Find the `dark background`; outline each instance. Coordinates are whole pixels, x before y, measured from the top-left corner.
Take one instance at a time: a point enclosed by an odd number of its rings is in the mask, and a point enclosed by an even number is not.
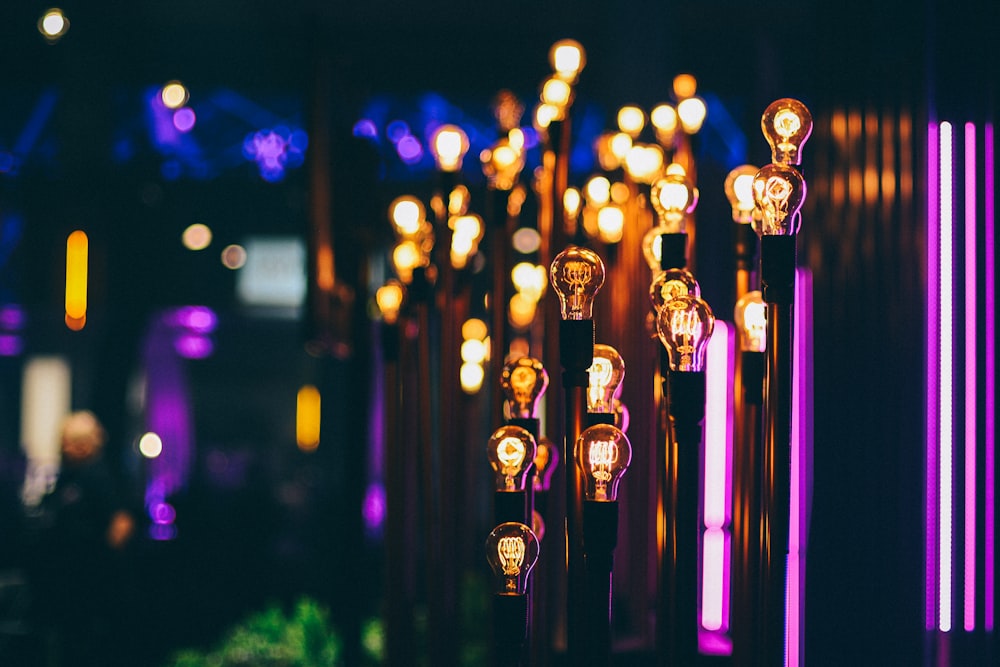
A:
[[[175,647],[209,641],[231,621],[268,599],[305,591],[333,601],[349,590],[371,614],[377,612],[379,542],[345,548],[339,527],[356,521],[345,509],[357,497],[342,450],[363,466],[363,428],[349,423],[371,381],[359,361],[372,351],[354,330],[345,336],[357,355],[318,361],[302,350],[313,331],[302,321],[256,319],[238,311],[230,272],[182,253],[174,239],[194,215],[210,218],[218,240],[250,234],[305,234],[311,189],[307,168],[292,170],[281,184],[264,183],[249,167],[229,169],[211,179],[163,179],[162,156],[139,143],[130,160],[117,160],[112,149],[127,123],[137,123],[140,91],[178,77],[193,94],[225,88],[290,114],[312,133],[324,126],[331,135],[333,222],[339,272],[365,301],[362,258],[390,241],[384,206],[410,184],[379,153],[350,134],[370,99],[388,95],[402,105],[431,90],[478,119],[488,119],[490,99],[507,87],[529,102],[547,71],[546,52],[555,39],[572,36],[586,47],[589,61],[577,89],[577,105],[612,127],[616,108],[630,102],[648,109],[665,98],[675,73],[693,72],[701,90],[717,95],[747,139],[747,162],[764,163],[768,148],[758,133],[760,111],[774,98],[789,96],[804,100],[817,119],[850,108],[908,113],[914,122],[915,172],[922,175],[921,127],[934,118],[996,122],[995,94],[1000,71],[992,45],[999,27],[996,3],[889,2],[885,3],[599,2],[286,2],[177,0],[169,2],[63,4],[72,28],[60,43],[48,46],[33,27],[45,7],[36,2],[8,3],[0,10],[0,142],[11,142],[40,90],[57,89],[59,101],[40,148],[16,175],[0,174],[0,212],[16,210],[24,222],[19,241],[0,269],[3,302],[22,303],[29,314],[24,355],[58,352],[74,360],[74,405],[97,410],[114,438],[109,448],[125,472],[131,446],[125,390],[149,315],[165,305],[208,303],[222,313],[215,357],[189,366],[200,460],[188,492],[177,502],[183,539],[170,544],[141,544],[136,561],[144,620],[133,630],[151,662]],[[814,512],[810,537],[806,651],[809,664],[916,665],[921,659],[923,611],[923,220],[919,184],[914,206],[895,205],[887,217],[849,211],[838,202],[810,201],[799,252],[816,280]],[[313,378],[326,378],[339,393],[335,415],[345,418],[330,447],[306,458],[288,443],[289,407],[269,399]],[[92,241],[92,323],[79,334],[61,325],[61,238],[85,224]],[[5,511],[17,490],[20,357],[0,359],[0,455]],[[701,216],[723,211],[720,181],[728,167],[707,154],[703,168]],[[204,475],[215,450],[247,463],[230,485]],[[17,559],[16,531],[3,528],[0,551],[8,563]],[[804,167],[807,178],[824,140],[819,134]],[[330,105],[317,117],[319,94],[329,95]]]

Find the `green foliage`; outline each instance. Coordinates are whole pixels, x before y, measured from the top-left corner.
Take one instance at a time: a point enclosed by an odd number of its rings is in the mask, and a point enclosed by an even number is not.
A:
[[[253,615],[231,629],[215,648],[205,652],[189,649],[177,652],[164,667],[335,667],[341,663],[342,641],[330,624],[328,611],[314,601],[303,598],[296,602],[289,616],[277,604]]]

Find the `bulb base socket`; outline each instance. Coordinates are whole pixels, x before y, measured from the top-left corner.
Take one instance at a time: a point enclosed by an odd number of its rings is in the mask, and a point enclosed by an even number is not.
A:
[[[770,304],[789,305],[794,303],[794,294],[796,263],[796,243],[797,237],[793,235],[767,235],[760,238],[760,270],[763,300]]]
[[[560,360],[563,368],[563,384],[565,388],[576,387],[581,387],[585,388],[589,386],[589,369],[593,362],[593,350],[595,339],[594,320],[561,320],[559,331]]]
[[[660,269],[665,270],[678,268],[681,269],[686,268],[687,264],[687,244],[688,238],[686,233],[670,233],[661,235]]]

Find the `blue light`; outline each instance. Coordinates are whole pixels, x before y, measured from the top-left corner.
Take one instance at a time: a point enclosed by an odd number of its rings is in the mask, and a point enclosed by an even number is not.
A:
[[[360,137],[376,141],[378,140],[378,129],[375,123],[371,120],[366,118],[362,118],[355,123],[352,131],[354,136]]]
[[[405,137],[411,134],[409,125],[405,121],[399,120],[393,120],[386,126],[386,134],[392,143],[396,144]]]

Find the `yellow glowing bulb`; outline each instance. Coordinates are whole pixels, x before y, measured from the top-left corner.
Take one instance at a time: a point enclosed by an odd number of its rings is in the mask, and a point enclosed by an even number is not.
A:
[[[50,42],[55,42],[67,32],[69,28],[69,22],[62,10],[58,8],[53,8],[48,10],[39,20],[37,26],[42,35]]]
[[[690,97],[694,95],[697,89],[697,83],[696,78],[692,75],[685,72],[674,77],[672,88],[673,87],[674,94],[677,98],[682,100]]]
[[[76,230],[67,237],[66,258],[65,308],[67,326],[74,330],[82,329],[85,323],[87,306],[88,272],[88,255],[89,241],[86,233],[80,230]]]
[[[606,272],[604,262],[597,253],[592,250],[578,246],[570,245],[555,257],[550,266],[549,276],[550,282],[560,299],[561,316],[563,320],[592,320],[593,300],[605,282]]]
[[[664,157],[661,147],[653,145],[634,145],[627,154],[624,162],[626,170],[636,181],[644,183],[651,183],[662,170]]]
[[[398,233],[404,237],[414,236],[418,232],[425,219],[425,209],[423,205],[416,197],[405,195],[397,198],[389,205],[389,216]]]
[[[572,94],[572,90],[569,84],[565,81],[559,78],[551,78],[544,82],[541,94],[541,98],[544,103],[560,109],[565,108],[569,104]]]
[[[463,362],[480,364],[486,359],[488,352],[483,340],[475,339],[465,339],[461,345],[460,350],[460,355]]]
[[[514,127],[508,133],[508,143],[512,150],[519,152],[523,150],[525,141],[525,136],[522,129]]]
[[[521,262],[514,266],[511,272],[511,280],[516,290],[526,298],[536,302],[540,299],[545,290],[547,284],[545,267],[539,265],[535,265],[529,262]]]
[[[523,293],[519,292],[512,296],[508,304],[508,319],[512,326],[517,329],[526,329],[531,325],[535,318],[537,310],[537,302]]]
[[[568,81],[574,81],[583,69],[586,63],[585,51],[580,43],[571,39],[564,39],[555,43],[551,48],[549,54],[550,65],[559,77]]]
[[[563,207],[565,215],[570,218],[575,218],[579,212],[581,204],[581,196],[579,190],[571,187],[566,189],[563,196]]]
[[[753,180],[759,168],[752,165],[742,165],[730,171],[724,183],[724,189],[732,208],[732,217],[735,222],[748,224],[752,222],[752,215],[756,206],[753,194]]]
[[[707,108],[703,100],[697,97],[690,97],[680,102],[677,107],[677,112],[682,128],[686,133],[691,134],[697,133],[700,129],[704,121],[707,114]]]
[[[624,222],[624,211],[617,206],[609,205],[602,208],[598,211],[597,220],[598,231],[601,241],[608,244],[612,244],[620,242],[623,236]]]
[[[144,457],[152,459],[158,457],[162,452],[163,446],[162,441],[159,435],[153,432],[147,432],[141,436],[138,442],[138,447],[139,451]]]
[[[611,346],[603,344],[594,344],[592,364],[588,369],[589,379],[587,399],[589,413],[613,413],[613,400],[620,389],[625,375],[625,363],[618,351]]]
[[[472,318],[465,321],[462,326],[461,331],[463,339],[470,339],[485,340],[488,334],[488,329],[486,324],[483,320],[476,318]]]
[[[801,165],[801,147],[809,137],[813,127],[813,120],[807,107],[800,101],[790,98],[782,98],[771,103],[762,115],[761,124],[762,131],[772,149],[772,162],[790,165]]]
[[[528,577],[538,558],[539,548],[537,535],[526,525],[515,522],[508,522],[498,525],[488,536],[486,542],[486,558],[495,576],[496,584],[496,593],[500,595],[525,595]]]
[[[674,132],[676,129],[678,121],[677,112],[674,107],[668,104],[660,104],[651,111],[650,120],[654,127],[658,132],[668,134]]]
[[[296,419],[296,441],[299,448],[304,451],[312,451],[318,447],[320,440],[321,398],[319,390],[314,385],[305,385],[297,392]]]
[[[162,102],[167,108],[174,109],[178,109],[184,106],[190,97],[187,89],[180,81],[171,81],[164,85],[160,93]]]
[[[553,121],[559,120],[562,116],[562,112],[555,106],[543,103],[537,106],[535,112],[535,126],[540,129],[547,129]]]
[[[594,176],[585,184],[585,194],[588,205],[598,207],[602,206],[608,203],[610,199],[610,190],[611,186],[610,182],[606,177],[600,176]]]
[[[461,365],[459,373],[460,384],[464,392],[468,394],[475,394],[481,389],[485,375],[483,367],[477,363],[470,363],[466,362]]]
[[[688,214],[692,212],[697,205],[698,199],[698,191],[683,174],[673,173],[668,169],[667,175],[653,183],[651,190],[651,203],[662,225],[666,226],[671,233],[683,232],[685,219]]]
[[[185,247],[193,251],[203,250],[210,245],[212,238],[212,233],[209,227],[200,223],[196,223],[187,227],[182,234],[182,242]]]
[[[398,318],[404,295],[402,284],[396,280],[391,280],[376,291],[376,302],[384,320],[388,324],[395,324]]]
[[[633,138],[638,137],[645,125],[645,113],[637,106],[628,105],[619,109],[617,116],[617,123],[620,130],[626,134]]]
[[[766,351],[766,339],[767,307],[763,300],[762,293],[756,290],[747,293],[739,299],[735,307],[734,316],[735,322],[739,336],[741,350],[745,351],[762,353]]]
[[[442,171],[451,172],[457,171],[461,168],[463,159],[469,148],[469,141],[465,132],[459,127],[455,125],[443,125],[434,131],[431,138],[430,145],[439,167]]]
[[[413,270],[421,264],[421,254],[416,244],[412,241],[403,241],[394,248],[392,255],[392,260],[398,276],[404,283],[408,283],[412,280]]]

